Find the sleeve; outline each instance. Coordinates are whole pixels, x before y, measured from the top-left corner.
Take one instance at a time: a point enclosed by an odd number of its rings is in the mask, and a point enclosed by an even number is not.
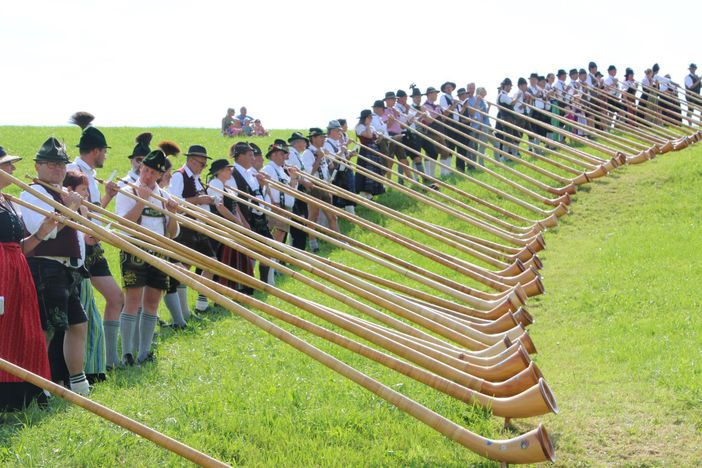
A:
[[[313,153],[308,149],[302,153],[301,158],[302,161],[305,167],[305,171],[309,174],[311,174],[311,170],[313,166],[315,161],[315,157]]]
[[[115,204],[115,211],[117,215],[122,217],[126,214],[136,205],[136,201],[121,192],[119,192],[116,197]]]
[[[218,179],[214,179],[209,182],[207,190],[207,195],[215,197],[219,197],[223,196],[220,193],[213,189],[213,187],[217,189],[222,190],[224,189],[224,186],[222,182]]]
[[[21,214],[27,230],[30,234],[35,234],[46,217],[26,207],[21,207]],[[20,196],[20,200],[24,201],[39,208],[51,212],[55,212],[54,208],[39,199],[33,195],[23,191]],[[54,229],[47,237],[48,239],[52,239],[56,237],[58,229]],[[48,195],[44,189],[35,187],[39,191],[41,191]]]
[[[692,78],[689,76],[691,75],[687,75],[685,79],[685,84],[686,88],[688,88],[692,87]]]
[[[269,184],[268,187],[268,191],[270,196],[268,201],[272,203],[279,204],[280,196],[279,192],[273,185]],[[267,165],[262,168],[262,172],[269,176],[274,182],[279,182],[277,174],[273,168]]]
[[[168,192],[174,196],[180,198],[182,198],[184,187],[183,175],[179,172],[173,173],[169,186]]]
[[[447,110],[450,106],[446,97],[446,95],[441,95],[439,105],[440,103],[440,106],[443,111]]]

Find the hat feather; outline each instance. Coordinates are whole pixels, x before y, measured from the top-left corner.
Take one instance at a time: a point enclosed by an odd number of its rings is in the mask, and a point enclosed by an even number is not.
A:
[[[80,111],[73,114],[70,119],[70,123],[78,126],[83,130],[91,124],[95,117],[89,112]]]
[[[149,146],[153,136],[153,134],[149,132],[139,134],[134,141],[138,144],[143,144],[147,146]]]
[[[168,156],[174,156],[180,153],[181,149],[174,141],[160,141],[157,146]]]

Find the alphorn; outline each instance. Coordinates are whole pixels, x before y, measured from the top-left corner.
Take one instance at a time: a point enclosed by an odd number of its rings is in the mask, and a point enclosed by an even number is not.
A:
[[[447,183],[433,175],[427,174],[409,166],[408,168],[412,173],[426,179],[433,184],[453,192],[469,200],[480,204],[503,216],[519,221],[532,226],[539,225],[545,228],[557,225],[557,216],[553,214],[541,220],[533,220],[517,214],[513,212],[458,188],[454,185]],[[472,180],[473,178],[463,172],[437,161],[438,165],[465,180]],[[423,159],[427,157],[415,149],[397,140],[392,140],[394,144],[410,152],[415,156]],[[392,159],[382,153],[371,148],[352,138],[348,140],[360,148],[363,148],[385,158]]]
[[[230,299],[205,287],[165,261],[161,265],[150,256],[114,234],[95,224],[40,193],[15,178],[0,172],[0,177],[7,178],[11,182],[41,199],[69,218],[80,220],[82,230],[91,232],[96,237],[120,248],[134,255],[141,256],[145,261],[201,293],[260,328],[294,347],[329,368],[346,377],[446,436],[481,455],[491,459],[508,463],[532,463],[556,459],[553,447],[543,426],[539,425],[536,429],[512,439],[501,441],[491,441],[471,432],[375,380],[268,321],[251,312]]]
[[[293,264],[311,273],[364,298],[392,312],[473,350],[482,350],[491,346],[469,337],[474,331],[456,322],[435,313],[429,309],[423,308],[388,291],[361,281],[354,277],[339,270],[329,269],[322,263],[315,260],[306,253],[267,238],[192,204],[178,199],[180,209],[191,216],[201,217],[199,222],[181,215],[174,215],[182,225],[201,233],[236,250],[242,251],[241,244],[252,246],[256,253],[243,252],[280,271],[285,271],[278,265],[264,256],[270,256],[278,260]],[[501,301],[486,301],[466,295],[465,298],[481,302],[488,307],[498,305]],[[161,212],[166,211],[157,205],[141,200],[147,206]],[[124,194],[133,199],[137,196],[123,189]],[[519,300],[515,295],[509,295],[505,300]],[[155,198],[164,201],[158,194],[151,194]]]
[[[327,203],[298,193],[296,196],[308,203],[315,204],[321,208],[332,212],[395,242],[438,263],[450,268],[503,293],[500,297],[506,294],[505,291],[523,282],[527,295],[543,292],[539,279],[535,284],[527,283],[538,278],[535,270],[531,271],[517,267],[520,271],[514,275],[502,275],[454,257],[405,236],[373,223],[360,221],[358,216],[350,214]],[[383,206],[360,197],[350,197],[362,205],[368,207],[382,214],[386,214],[402,223],[402,218],[392,213]],[[321,189],[340,196],[350,195],[348,191],[339,190],[336,186],[314,178],[310,178],[310,182],[316,185]],[[295,193],[280,183],[273,181],[268,182],[278,190],[285,191],[291,195]],[[498,296],[490,296],[478,291],[471,291],[471,295],[485,299],[496,299]],[[429,231],[419,230],[426,235],[432,235]],[[443,240],[447,245],[452,244],[447,240]]]
[[[319,238],[339,248],[345,249],[420,283],[451,296],[455,297],[454,291],[462,291],[465,286],[403,260],[372,247],[322,225],[310,221],[302,217],[270,203],[257,200],[271,210],[271,215],[275,218],[310,234],[314,233]],[[414,288],[410,288],[414,294],[421,295],[423,299],[433,304],[451,308],[453,310],[485,319],[494,319],[502,317],[498,311],[492,311],[488,312],[474,309],[443,299],[434,294],[425,294]],[[253,208],[254,204],[241,197],[254,199],[256,197],[230,186],[229,189],[237,193],[239,197],[235,197],[231,194],[212,187],[212,189],[226,197],[237,200]],[[407,292],[402,285],[395,284],[392,289],[401,288],[401,292]],[[357,276],[365,274],[359,270],[353,268],[353,273]],[[349,268],[337,263],[338,268]],[[385,285],[393,283],[384,279]],[[316,257],[322,261],[328,260]]]
[[[576,190],[572,179],[567,179],[520,158],[512,155],[501,149],[493,147],[493,152],[499,154],[516,163],[559,183],[568,184],[564,186],[556,188],[518,171],[511,167],[503,163],[496,160],[491,161],[493,164],[509,173],[522,178],[542,190],[554,195],[574,194]],[[444,128],[473,142],[483,144],[479,139],[457,128],[437,119],[437,123]],[[471,154],[481,154],[475,150],[465,145],[461,142],[459,146],[464,149],[469,148],[472,150]],[[457,124],[462,125],[460,122],[452,121]]]
[[[553,206],[566,205],[570,204],[570,196],[566,193],[554,199],[548,198],[486,167],[482,166],[466,157],[422,133],[420,131],[416,134],[435,145],[454,155],[473,167],[481,170],[533,199],[545,204]],[[449,141],[453,144],[466,150],[479,157],[484,157],[480,153],[433,128],[418,121],[414,121],[416,125]],[[519,173],[524,178],[525,174]]]
[[[176,454],[200,466],[207,467],[226,467],[230,466],[218,460],[155,430],[107,407],[73,392],[64,387],[31,372],[4,359],[0,358],[0,369],[12,375],[36,386],[117,425],[154,443],[159,446]],[[0,177],[5,173],[0,170]]]

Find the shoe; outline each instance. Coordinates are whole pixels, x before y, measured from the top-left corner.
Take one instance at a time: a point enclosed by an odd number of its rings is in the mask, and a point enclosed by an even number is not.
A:
[[[188,329],[187,324],[171,324],[170,326],[174,331],[178,331]]]
[[[149,353],[145,359],[141,360],[138,361],[139,364],[151,362],[155,362],[156,360],[155,356],[153,352],[149,352]]]
[[[195,306],[195,311],[200,313],[205,311],[208,309],[209,305],[208,301],[206,298],[203,300],[199,298],[198,299]]]
[[[135,360],[132,354],[130,353],[128,353],[123,356],[123,362],[125,366],[129,366],[130,367],[135,365]]]
[[[164,321],[159,318],[158,321],[159,328],[160,327],[168,327],[169,325]]]

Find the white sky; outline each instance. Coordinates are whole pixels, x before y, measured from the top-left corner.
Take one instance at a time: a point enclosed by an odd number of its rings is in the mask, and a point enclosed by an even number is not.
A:
[[[643,70],[658,61],[662,71],[681,83],[691,60],[702,66],[698,22],[702,14],[702,2],[680,0],[632,2],[607,0],[528,2],[509,0],[498,2],[399,1],[303,2],[182,0],[64,1],[0,1],[0,125],[63,125],[74,111],[85,110],[95,113],[97,126],[178,126],[217,127],[227,108],[245,106],[269,128],[305,128],[325,125],[332,118],[346,117],[351,121],[388,90],[407,89],[413,81],[423,89],[453,80],[461,87],[471,80],[488,89],[488,99],[494,99],[496,86],[507,75],[514,80],[533,71],[545,74],[558,68],[585,68],[594,59],[604,74],[609,63],[621,70],[630,65],[641,79]]]

